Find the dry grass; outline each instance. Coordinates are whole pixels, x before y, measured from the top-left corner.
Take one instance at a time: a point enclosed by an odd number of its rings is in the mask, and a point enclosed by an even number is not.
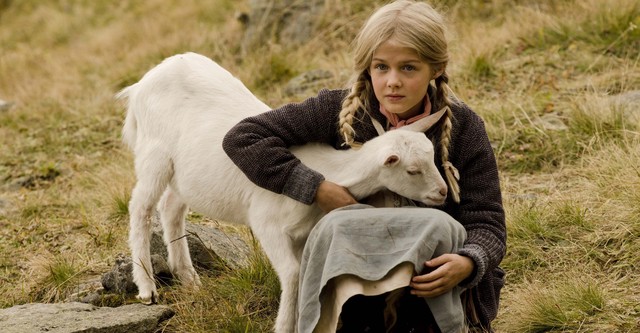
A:
[[[634,0],[540,1],[474,0],[468,1],[440,0],[435,3],[447,13],[452,31],[450,82],[457,94],[484,118],[501,170],[509,237],[504,265],[509,276],[496,326],[499,332],[634,332],[640,325],[639,243],[640,227],[640,114],[637,107],[621,105],[612,95],[640,89],[640,4]],[[335,74],[328,86],[343,87],[351,66],[347,47],[360,24],[379,1],[326,0],[331,9],[320,22],[320,32],[307,43],[293,48],[272,40],[240,57],[242,26],[233,19],[235,12],[249,8],[246,1],[103,1],[82,2],[26,0],[0,3],[0,79],[0,99],[16,102],[14,108],[0,113],[0,307],[35,301],[57,301],[65,298],[79,283],[109,269],[117,253],[126,252],[128,194],[134,182],[130,153],[119,143],[122,109],[111,98],[117,90],[139,79],[143,73],[169,55],[190,50],[207,54],[239,77],[271,106],[304,98],[283,96],[283,85],[295,74],[319,67]],[[198,292],[164,287],[163,301],[174,306],[178,312],[165,331],[263,331],[272,324],[277,292],[273,273],[258,252],[249,270],[203,277],[204,288]]]

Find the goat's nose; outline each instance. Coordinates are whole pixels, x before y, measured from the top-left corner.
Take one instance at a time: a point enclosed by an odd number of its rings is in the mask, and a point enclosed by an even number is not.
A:
[[[442,187],[441,189],[440,187],[439,193],[444,197],[446,197],[448,190],[447,192],[447,187]]]

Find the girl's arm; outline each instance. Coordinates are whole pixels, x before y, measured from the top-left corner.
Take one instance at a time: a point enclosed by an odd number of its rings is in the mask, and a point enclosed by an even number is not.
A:
[[[459,181],[461,200],[459,205],[449,201],[445,210],[465,227],[467,238],[463,247],[456,253],[442,255],[424,263],[429,273],[415,276],[411,284],[413,294],[424,297],[433,297],[446,293],[457,285],[467,288],[475,287],[487,272],[491,272],[501,261],[505,253],[506,245],[506,234],[503,209],[496,161],[482,121],[475,113],[464,106],[455,113],[456,119],[452,136],[451,161],[458,169],[460,173]]]
[[[465,228],[467,232],[467,238],[464,247],[457,253],[471,258],[475,264],[473,272],[462,284],[463,287],[472,287],[478,284],[486,272],[491,272],[502,260],[506,251],[506,233],[505,220],[497,164],[483,121],[474,113],[464,106],[468,115],[466,122],[460,124],[455,134],[455,160],[451,160],[460,172],[461,203],[455,210],[455,217]]]
[[[304,165],[289,151],[289,146],[302,145],[309,142],[322,142],[335,146],[337,138],[337,115],[341,108],[342,100],[346,92],[335,90],[322,90],[319,94],[300,103],[288,104],[276,109],[242,120],[227,133],[223,142],[223,148],[232,161],[239,167],[252,182],[259,186],[279,194],[284,194],[307,205],[314,201],[319,185],[325,180],[322,175]]]

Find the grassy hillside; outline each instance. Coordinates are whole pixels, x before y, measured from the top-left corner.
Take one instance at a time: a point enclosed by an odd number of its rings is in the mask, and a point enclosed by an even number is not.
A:
[[[440,1],[435,3],[445,11],[451,27],[451,84],[456,94],[485,119],[500,167],[508,227],[508,253],[503,265],[509,275],[496,325],[499,332],[634,332],[640,328],[640,150],[640,98],[631,94],[640,90],[640,3],[634,0],[496,0]],[[192,50],[209,56],[243,80],[260,97],[273,107],[305,96],[287,97],[282,93],[285,83],[298,73],[321,68],[336,74],[328,85],[341,88],[350,66],[348,44],[369,12],[383,1],[326,1],[332,8],[321,21],[317,37],[296,48],[273,40],[241,53],[242,26],[234,19],[237,12],[248,9],[248,2],[226,0],[72,1],[0,0],[0,99],[14,102],[12,109],[0,111],[0,307],[36,301],[59,301],[77,289],[77,285],[109,270],[117,253],[127,253],[127,203],[134,180],[131,155],[119,141],[124,109],[112,99],[117,90],[138,80],[147,70],[169,55]],[[205,289],[174,294],[179,287],[162,289],[162,302],[173,305],[179,314],[168,323],[166,332],[261,332],[270,327],[276,310],[277,280],[258,251],[249,270],[202,277]]]

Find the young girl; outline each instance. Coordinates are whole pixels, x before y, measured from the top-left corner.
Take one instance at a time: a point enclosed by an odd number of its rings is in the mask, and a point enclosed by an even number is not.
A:
[[[227,154],[252,181],[263,188],[286,195],[305,204],[316,204],[329,214],[316,226],[309,239],[330,237],[317,230],[322,225],[338,224],[348,231],[374,218],[376,225],[390,226],[403,221],[407,227],[444,226],[455,231],[447,233],[431,233],[412,240],[417,245],[439,242],[454,243],[447,253],[432,253],[433,257],[419,259],[405,295],[395,298],[395,320],[383,320],[389,293],[378,297],[353,296],[342,306],[340,332],[384,332],[459,331],[467,328],[473,331],[491,331],[491,322],[497,315],[500,291],[504,283],[504,273],[499,266],[506,250],[506,233],[496,161],[482,121],[467,105],[456,99],[447,84],[449,79],[446,70],[449,59],[443,19],[434,9],[425,3],[402,0],[383,6],[369,18],[354,41],[354,74],[350,90],[321,90],[317,96],[296,104],[290,104],[242,121],[227,134],[223,145]],[[446,203],[434,208],[378,208],[358,204],[345,187],[324,180],[324,176],[305,166],[289,152],[288,147],[313,142],[322,142],[340,149],[354,148],[380,134],[374,123],[383,124],[384,130],[394,130],[443,109],[447,110],[442,119],[426,133],[436,148],[436,160],[449,188]],[[443,312],[436,301],[452,296],[456,299],[452,306],[459,306],[464,314],[464,327],[459,326],[455,317],[449,325],[447,316],[453,317],[457,311]],[[399,237],[417,237],[413,235],[392,235],[378,238],[379,242],[397,242]],[[385,277],[394,267],[383,267],[378,276]],[[456,236],[455,227],[463,226],[462,237]],[[311,274],[301,274],[301,287]],[[310,317],[312,329],[318,319],[316,315]],[[299,317],[300,326],[306,325],[307,317]],[[401,207],[400,200],[389,200]],[[422,206],[405,199],[405,203]]]

